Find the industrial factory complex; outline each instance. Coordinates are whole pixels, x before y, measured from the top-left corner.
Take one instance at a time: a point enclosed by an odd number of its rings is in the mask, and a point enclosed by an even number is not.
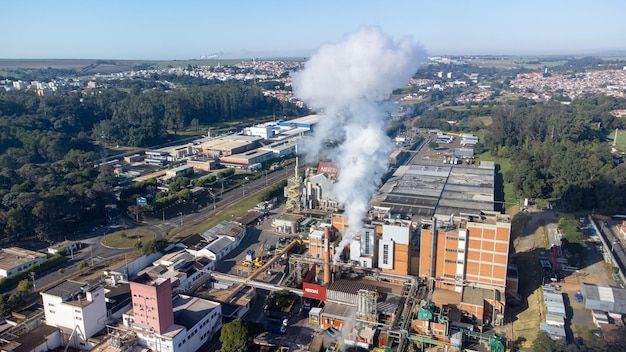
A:
[[[272,230],[281,240],[274,243],[256,243],[244,249],[249,230],[274,206],[266,204],[240,218],[224,222],[202,234],[196,234],[169,246],[164,253],[157,253],[106,271],[103,280],[91,282],[66,281],[42,292],[48,338],[32,350],[45,351],[45,347],[68,345],[75,348],[120,351],[135,346],[154,351],[196,351],[217,335],[223,323],[235,318],[244,318],[252,309],[256,288],[270,291],[285,290],[300,303],[275,312],[265,306],[267,333],[264,344],[284,345],[289,342],[277,342],[296,316],[306,316],[308,324],[317,332],[305,349],[317,352],[352,346],[368,349],[385,348],[401,352],[414,342],[425,348],[438,346],[450,350],[461,350],[471,345],[481,344],[494,351],[503,351],[503,344],[491,328],[503,324],[506,305],[519,299],[517,269],[509,261],[511,222],[494,197],[495,164],[490,162],[475,164],[466,152],[471,145],[459,145],[460,138],[443,138],[440,134],[414,141],[415,151],[402,146],[390,162],[390,172],[371,205],[359,232],[351,231],[333,189],[343,171],[327,160],[299,169],[298,162],[285,190],[286,211],[272,217]],[[252,170],[295,153],[295,140],[314,129],[318,116],[252,127],[240,134],[206,137],[183,146],[150,151],[140,156],[129,156],[126,164],[139,163],[154,165],[183,160],[186,164],[162,173],[171,177],[191,167],[207,170],[223,165]],[[220,262],[232,252],[247,253],[229,272],[219,272]],[[430,140],[441,140],[443,153],[426,154]],[[223,297],[197,295],[198,289],[214,292],[225,290],[231,293]],[[128,166],[116,165],[120,175],[134,172]]]

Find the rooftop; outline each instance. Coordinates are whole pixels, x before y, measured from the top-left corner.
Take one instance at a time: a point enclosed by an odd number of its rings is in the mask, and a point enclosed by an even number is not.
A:
[[[182,295],[178,295],[173,301],[174,323],[183,326],[188,330],[189,330],[214,310],[220,307],[220,303],[214,302],[200,298]]]
[[[364,289],[372,291],[376,290],[380,293],[385,293],[400,296],[403,291],[403,286],[386,282],[371,280],[373,279],[362,278],[364,279],[342,279],[334,281],[327,289],[350,294],[357,294],[359,290]]]
[[[212,242],[207,246],[206,245],[206,250],[216,254],[221,252],[229,246],[234,243],[233,240],[228,237],[222,237]]]
[[[488,299],[489,300],[493,300],[495,297],[495,291],[493,290],[468,286],[465,286],[463,290],[461,298],[461,302],[481,307],[485,305],[484,301]]]
[[[63,298],[77,293],[82,291],[82,287],[88,287],[88,284],[85,282],[81,282],[69,280],[66,280],[44,291],[43,293],[54,296]]]
[[[201,250],[209,244],[208,240],[202,236],[198,234],[193,234],[180,241],[180,243],[181,243],[189,249],[197,251]]]
[[[168,280],[163,278],[158,278],[154,279],[146,273],[143,273],[135,278],[135,279],[130,281],[137,283],[152,286],[158,286],[162,284],[164,282]]]
[[[241,225],[235,222],[229,221],[222,221],[222,222],[210,229],[204,232],[202,236],[208,239],[213,239],[224,236],[228,236],[236,238],[236,237],[240,236],[243,231],[243,229]]]
[[[27,334],[21,335],[16,339],[1,347],[3,351],[20,352],[29,352],[35,350],[35,348],[44,342],[47,338],[58,330],[60,330],[56,327],[50,326],[44,324],[31,330]]]
[[[0,250],[0,269],[9,270],[21,266],[30,262],[38,258],[47,257],[47,255],[42,253],[21,248],[17,247],[8,247]]]
[[[433,161],[419,160],[412,165],[399,167],[395,174],[382,186],[380,194],[374,202],[374,205],[392,208],[391,213],[429,218],[436,214],[447,216],[454,214],[494,210],[494,188],[495,166],[489,167],[488,163],[481,168],[462,166],[442,165]]]

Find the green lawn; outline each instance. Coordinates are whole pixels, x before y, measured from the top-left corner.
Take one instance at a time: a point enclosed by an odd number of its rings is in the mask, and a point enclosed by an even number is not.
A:
[[[622,131],[620,130],[617,135],[617,139],[615,143],[615,147],[618,151],[625,152],[626,150],[626,131]],[[609,135],[611,146],[613,145],[613,138],[615,137],[615,133],[613,130],[613,132],[609,134]]]
[[[503,184],[503,188],[505,205],[505,209],[510,209],[520,204],[520,199],[518,198],[514,188],[512,184],[510,183],[503,182],[503,175],[511,170],[511,160],[492,156],[488,150],[487,152],[480,154],[475,155],[475,159],[477,162],[484,161],[491,161],[495,162],[498,167],[499,165],[499,174],[501,175],[496,175],[496,188],[498,185],[498,180],[502,180]]]
[[[104,246],[115,248],[133,248],[136,243],[141,242],[145,244],[155,238],[155,234],[151,231],[143,229],[129,229],[127,230],[119,231],[112,233],[106,235],[101,242]]]
[[[477,122],[480,123],[479,126],[483,125],[481,126],[487,127],[491,125],[493,121],[492,116],[478,116],[480,117],[476,117],[471,120],[470,125],[471,125]]]
[[[213,210],[209,215],[208,220],[204,220],[191,224],[186,224],[181,228],[177,228],[178,232],[173,232],[168,235],[168,239],[171,241],[175,241],[180,240],[192,234],[200,234],[213,227],[223,221],[228,221],[233,220],[242,215],[259,203],[259,194],[253,194],[222,209]]]

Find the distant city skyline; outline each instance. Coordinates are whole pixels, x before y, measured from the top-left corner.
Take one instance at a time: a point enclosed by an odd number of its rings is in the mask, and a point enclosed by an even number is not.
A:
[[[186,60],[219,53],[221,58],[307,57],[323,44],[340,42],[347,34],[355,32],[363,25],[376,25],[397,41],[409,35],[431,55],[598,55],[613,52],[626,52],[626,42],[622,37],[626,30],[626,22],[621,18],[626,11],[626,2],[617,0],[585,1],[535,1],[513,2],[489,0],[483,1],[352,1],[228,1],[224,2],[159,0],[155,1],[77,1],[9,0],[0,3],[0,11],[3,15],[3,34],[0,38],[0,59],[83,59]]]

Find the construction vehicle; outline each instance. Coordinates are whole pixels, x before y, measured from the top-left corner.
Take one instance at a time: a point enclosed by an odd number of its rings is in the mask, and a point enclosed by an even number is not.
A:
[[[262,266],[265,264],[258,256],[252,263],[253,266],[257,268],[263,267]]]

